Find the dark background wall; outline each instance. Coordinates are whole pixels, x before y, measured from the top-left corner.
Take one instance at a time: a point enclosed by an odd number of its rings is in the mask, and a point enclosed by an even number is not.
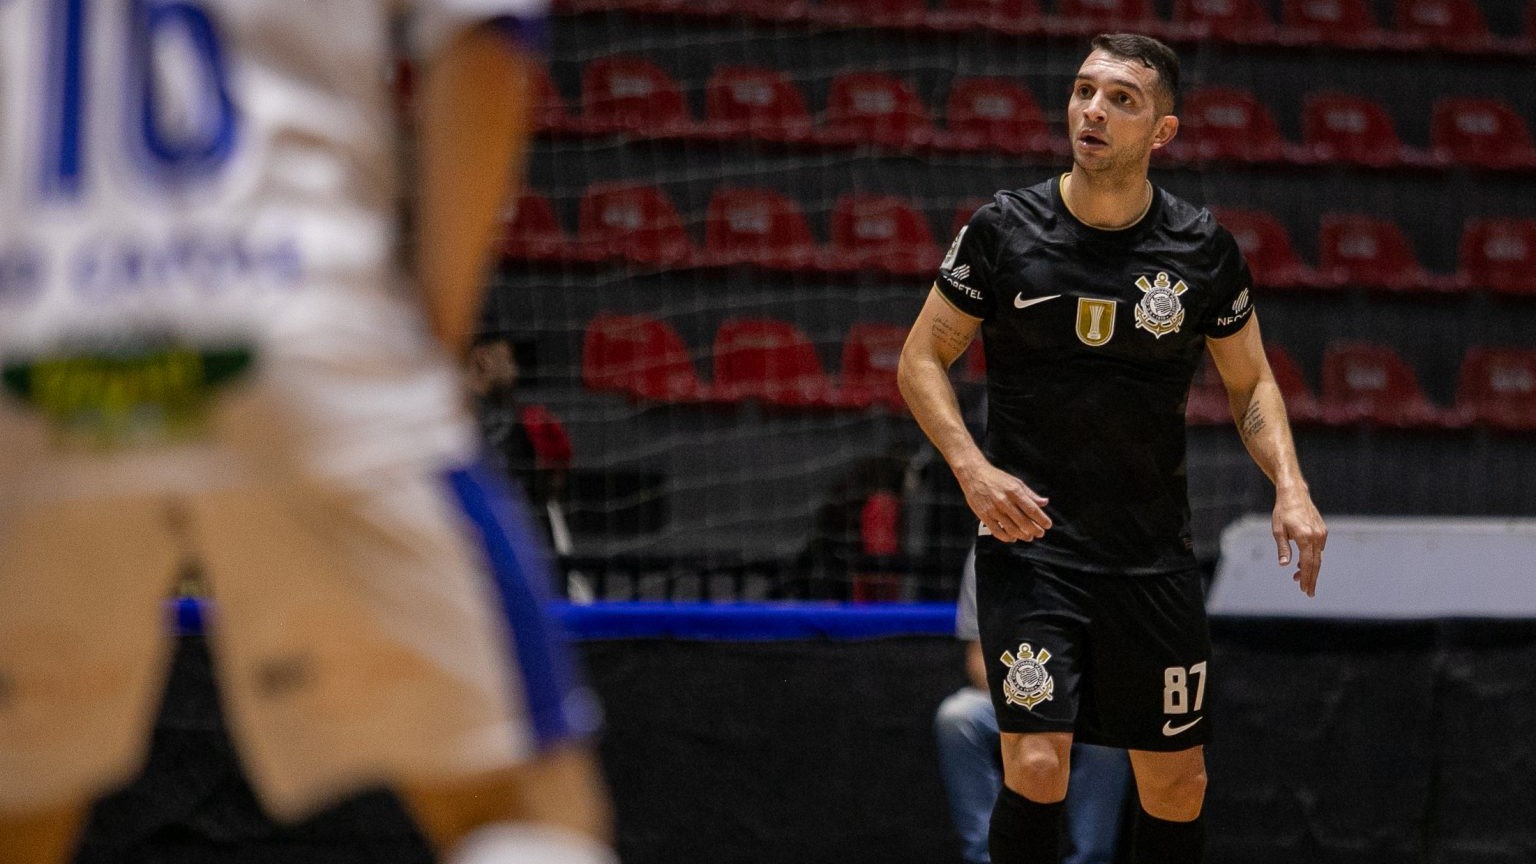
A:
[[[1211,864],[1529,864],[1536,851],[1536,622],[1475,621],[1393,623],[1290,621],[1227,618],[1214,621],[1211,706],[1216,735],[1208,750]],[[931,864],[959,861],[937,768],[930,722],[939,701],[963,682],[960,643],[939,637],[899,637],[858,641],[713,642],[648,639],[585,642],[590,677],[609,714],[601,752],[617,808],[619,850],[626,864],[802,864],[813,861]],[[261,817],[224,734],[202,639],[183,638],[144,777],[98,807],[77,864],[144,862],[428,862],[432,858],[391,796],[380,792],[357,797],[301,825],[281,829]]]

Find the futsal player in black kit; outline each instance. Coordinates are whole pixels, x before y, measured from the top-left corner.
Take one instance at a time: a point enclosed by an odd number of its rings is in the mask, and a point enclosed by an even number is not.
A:
[[[977,572],[981,639],[1002,738],[1005,781],[991,817],[989,840],[993,864],[1056,864],[1072,738],[1129,749],[1139,791],[1133,847],[1138,864],[1195,864],[1203,859],[1204,743],[1208,740],[1209,638],[1191,532],[1186,483],[1184,405],[1202,350],[1213,354],[1246,448],[1277,489],[1272,524],[1281,566],[1297,561],[1293,578],[1310,597],[1314,592],[1327,532],[1299,469],[1284,406],[1263,352],[1248,269],[1233,238],[1205,211],[1153,186],[1147,178],[1150,155],[1177,133],[1178,58],[1166,45],[1144,36],[1115,34],[1097,36],[1074,81],[1067,114],[1073,157],[1072,171],[1027,189],[999,192],[956,236],[902,352],[901,390],[924,431],[944,456],[978,519]],[[985,346],[989,411],[983,448],[968,435],[945,371],[980,331]]]

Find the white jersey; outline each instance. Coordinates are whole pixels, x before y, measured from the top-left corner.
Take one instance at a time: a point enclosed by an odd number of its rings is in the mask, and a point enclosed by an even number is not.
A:
[[[399,267],[400,157],[388,79],[393,60],[391,21],[405,13],[414,53],[427,57],[461,26],[502,15],[532,21],[544,13],[539,0],[0,0],[0,437],[0,502],[194,488],[296,475],[345,477],[411,463],[457,464],[473,457],[474,440],[452,366],[428,336],[418,298]]]

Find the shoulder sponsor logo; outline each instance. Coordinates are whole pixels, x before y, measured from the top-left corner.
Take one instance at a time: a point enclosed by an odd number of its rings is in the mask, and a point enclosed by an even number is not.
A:
[[[1169,274],[1160,271],[1150,283],[1144,275],[1137,278],[1135,284],[1144,294],[1135,308],[1136,327],[1145,330],[1160,339],[1164,335],[1178,332],[1185,318],[1185,311],[1179,298],[1189,288],[1181,279],[1171,285]]]
[[[1245,319],[1252,312],[1250,289],[1244,288],[1233,302],[1231,306],[1234,314],[1227,316],[1220,316],[1215,319],[1216,326],[1226,327],[1237,323]]]
[[[982,292],[967,285],[955,278],[949,272],[942,272],[940,275],[945,281],[956,289],[971,298],[979,301],[985,299]]]
[[[1200,717],[1186,723],[1174,726],[1171,721],[1166,721],[1162,729],[1162,734],[1167,737],[1172,737],[1189,730],[1199,723],[1204,717]]]
[[[970,275],[971,269],[969,264],[957,266],[951,270],[952,277],[957,280],[964,280]]]
[[[1080,341],[1091,347],[1098,347],[1107,343],[1113,335],[1116,316],[1117,301],[1110,299],[1078,298],[1076,325],[1076,333]]]
[[[959,251],[968,226],[962,226],[955,237],[944,258],[939,268],[943,271],[949,271],[953,266]]]
[[[1022,309],[1060,297],[1060,294],[1039,297],[1026,300],[1021,292],[1014,299],[1013,304],[1016,309]]]

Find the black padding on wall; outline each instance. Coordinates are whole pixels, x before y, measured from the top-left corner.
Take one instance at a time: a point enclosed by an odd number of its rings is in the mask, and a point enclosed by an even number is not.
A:
[[[939,702],[963,682],[962,650],[953,639],[895,638],[857,642],[704,643],[663,641],[588,643],[587,650],[593,678],[608,711],[609,731],[603,749],[620,823],[620,852],[625,864],[871,862],[953,862],[958,860],[936,762],[931,721]]]
[[[1211,864],[1531,864],[1536,852],[1536,621],[1383,623],[1216,619],[1210,692],[1216,729],[1208,754]],[[845,642],[809,640],[755,643],[640,640],[584,643],[592,681],[605,703],[610,726],[601,751],[616,801],[620,849],[626,864],[873,862],[888,864],[954,864],[958,859],[935,761],[930,720],[939,701],[962,681],[960,645],[940,636]],[[380,792],[356,797],[299,826],[278,827],[261,816],[224,733],[202,639],[183,638],[143,777],[97,807],[78,862],[360,862],[427,864],[430,854],[393,797]]]

